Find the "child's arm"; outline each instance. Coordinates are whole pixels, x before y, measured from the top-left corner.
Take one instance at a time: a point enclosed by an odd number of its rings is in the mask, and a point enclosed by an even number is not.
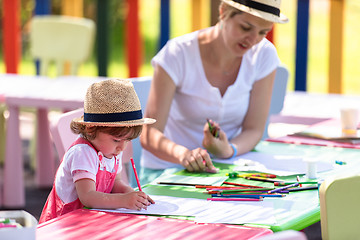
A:
[[[114,186],[112,190],[112,193],[125,193],[132,192],[135,190],[132,187],[122,181],[120,173],[116,175]],[[148,201],[152,204],[156,203],[148,196],[147,197]]]
[[[119,172],[116,176],[114,186],[112,190],[112,193],[126,193],[133,192],[134,190],[133,188],[124,182],[123,181]]]
[[[151,204],[148,199],[148,197],[144,192],[138,191],[134,191],[126,193],[105,193],[96,191],[96,186],[94,181],[85,177],[84,179],[80,179],[75,182],[76,190],[80,200],[83,205],[90,208],[104,208],[108,209],[125,208],[137,210],[145,209]]]

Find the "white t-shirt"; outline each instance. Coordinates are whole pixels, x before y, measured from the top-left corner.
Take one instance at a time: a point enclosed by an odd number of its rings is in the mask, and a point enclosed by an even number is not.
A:
[[[198,42],[198,36],[199,30],[170,40],[152,60],[153,67],[158,64],[167,72],[174,82],[176,86],[176,91],[171,106],[168,119],[164,131],[164,135],[171,140],[190,149],[194,149],[198,147],[202,147],[203,133],[203,128],[207,118],[211,119],[219,123],[222,129],[227,135],[230,140],[240,133],[244,118],[248,109],[250,93],[254,83],[271,73],[280,63],[276,50],[273,44],[265,38],[259,43],[246,52],[243,57],[240,69],[236,80],[233,85],[229,86],[222,98],[218,88],[212,86],[207,79],[202,64]],[[155,169],[163,169],[173,167],[181,167],[180,165],[161,160],[146,150],[142,151],[141,165],[148,168]]]
[[[63,159],[57,171],[55,181],[55,188],[57,193],[61,200],[65,203],[70,203],[78,198],[75,187],[75,181],[79,179],[87,178],[91,179],[96,183],[96,175],[98,171],[99,165],[102,170],[106,167],[106,171],[113,172],[115,171],[114,167],[115,163],[115,156],[110,159],[103,157],[101,163],[99,160],[98,154],[102,154],[101,152],[97,153],[93,148],[86,144],[77,144],[69,149],[65,154]],[[119,161],[118,173],[120,173],[122,168],[121,160],[122,152],[116,157]],[[87,172],[85,173],[83,172],[80,177],[76,173],[74,177],[74,172],[79,170]]]

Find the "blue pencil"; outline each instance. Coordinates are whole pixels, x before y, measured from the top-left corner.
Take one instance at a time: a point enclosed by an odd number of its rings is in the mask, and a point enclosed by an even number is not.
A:
[[[212,197],[232,197],[247,198],[259,198],[263,197],[261,195],[257,195],[251,194],[252,195],[244,194],[238,194],[240,195],[236,194],[221,195],[219,194],[211,194]]]
[[[298,186],[299,184],[297,181],[296,183],[284,186],[285,187],[281,187],[273,190],[268,191],[268,193],[275,193],[289,188]]]

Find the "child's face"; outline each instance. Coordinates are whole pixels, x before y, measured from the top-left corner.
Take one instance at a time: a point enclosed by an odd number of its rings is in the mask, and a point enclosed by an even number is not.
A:
[[[99,131],[97,134],[95,139],[91,141],[91,142],[98,151],[102,152],[105,157],[108,158],[112,158],[113,156],[117,156],[120,152],[124,150],[127,144],[130,140],[129,140],[125,137],[120,138],[112,136],[112,135]]]

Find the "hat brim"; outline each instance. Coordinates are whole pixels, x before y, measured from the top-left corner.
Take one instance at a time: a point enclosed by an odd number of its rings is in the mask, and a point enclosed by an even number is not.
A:
[[[225,3],[239,10],[250,14],[263,19],[270,22],[277,23],[287,23],[289,20],[284,14],[280,13],[280,16],[276,16],[276,15],[258,10],[233,1],[231,0],[223,0]]]
[[[82,117],[78,118],[74,118],[72,121],[76,123],[82,124],[88,126],[95,126],[114,127],[129,127],[143,125],[152,124],[156,122],[156,120],[151,118],[144,118],[136,120],[127,121],[115,122],[88,122],[84,121],[83,115]]]

